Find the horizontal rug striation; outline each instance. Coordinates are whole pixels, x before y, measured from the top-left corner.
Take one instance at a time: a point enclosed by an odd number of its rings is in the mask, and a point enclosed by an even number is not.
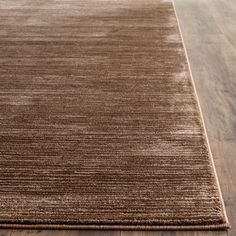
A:
[[[0,146],[0,223],[2,227],[71,228],[172,229],[222,229],[227,227],[227,223],[201,118],[172,2],[168,0],[115,0],[59,0],[16,0],[8,1],[0,0]]]

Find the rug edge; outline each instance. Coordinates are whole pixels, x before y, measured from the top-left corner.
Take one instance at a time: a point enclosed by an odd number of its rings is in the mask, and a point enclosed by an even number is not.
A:
[[[59,230],[78,230],[82,229],[86,230],[164,230],[162,231],[169,230],[222,230],[226,230],[230,228],[230,226],[228,223],[224,223],[215,225],[187,225],[183,226],[177,225],[176,226],[170,225],[162,225],[164,226],[158,225],[149,226],[147,225],[143,226],[137,225],[77,225],[47,224],[13,224],[9,223],[9,224],[0,223],[0,228],[9,229],[7,228],[14,229],[32,229]]]
[[[178,29],[181,39],[187,64],[191,82],[192,85],[194,90],[194,94],[196,99],[199,113],[201,122],[203,129],[203,131],[205,138],[207,146],[213,174],[215,179],[217,189],[218,189],[219,198],[221,202],[222,211],[223,215],[223,219],[222,219],[225,224],[229,226],[227,227],[230,228],[230,225],[228,217],[226,211],[224,200],[223,198],[221,189],[214,161],[210,145],[209,140],[207,133],[203,115],[197,91],[191,68],[189,59],[182,32],[175,4],[175,0],[171,0],[172,5],[174,10],[175,16],[177,23]]]

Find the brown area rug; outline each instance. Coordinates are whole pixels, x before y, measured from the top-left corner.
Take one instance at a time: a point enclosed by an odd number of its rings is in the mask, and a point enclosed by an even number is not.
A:
[[[14,0],[0,2],[0,146],[0,223],[2,227],[69,228],[150,229],[222,229],[228,226],[200,113],[196,96],[189,71],[173,5],[170,0],[59,0]]]

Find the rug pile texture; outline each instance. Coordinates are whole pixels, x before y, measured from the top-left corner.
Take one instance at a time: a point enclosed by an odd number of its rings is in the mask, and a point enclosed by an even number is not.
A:
[[[79,0],[16,0],[8,1],[0,0],[0,190],[0,223],[2,227],[61,228],[156,229],[218,229],[226,228],[227,224],[222,202],[198,106],[173,5],[170,0]]]

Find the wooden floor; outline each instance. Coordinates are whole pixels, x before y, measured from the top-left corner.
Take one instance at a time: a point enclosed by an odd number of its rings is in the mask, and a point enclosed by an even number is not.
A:
[[[124,236],[216,236],[236,235],[236,13],[236,0],[175,0],[175,4],[190,62],[192,71],[201,105],[208,135],[213,154],[218,175],[222,190],[228,216],[232,227],[228,232],[224,231],[195,231],[190,232],[164,231],[146,231],[148,232],[141,231],[137,232],[131,231],[71,231],[27,230],[11,230],[13,229],[0,230],[0,236],[21,236],[25,235],[32,236]]]

